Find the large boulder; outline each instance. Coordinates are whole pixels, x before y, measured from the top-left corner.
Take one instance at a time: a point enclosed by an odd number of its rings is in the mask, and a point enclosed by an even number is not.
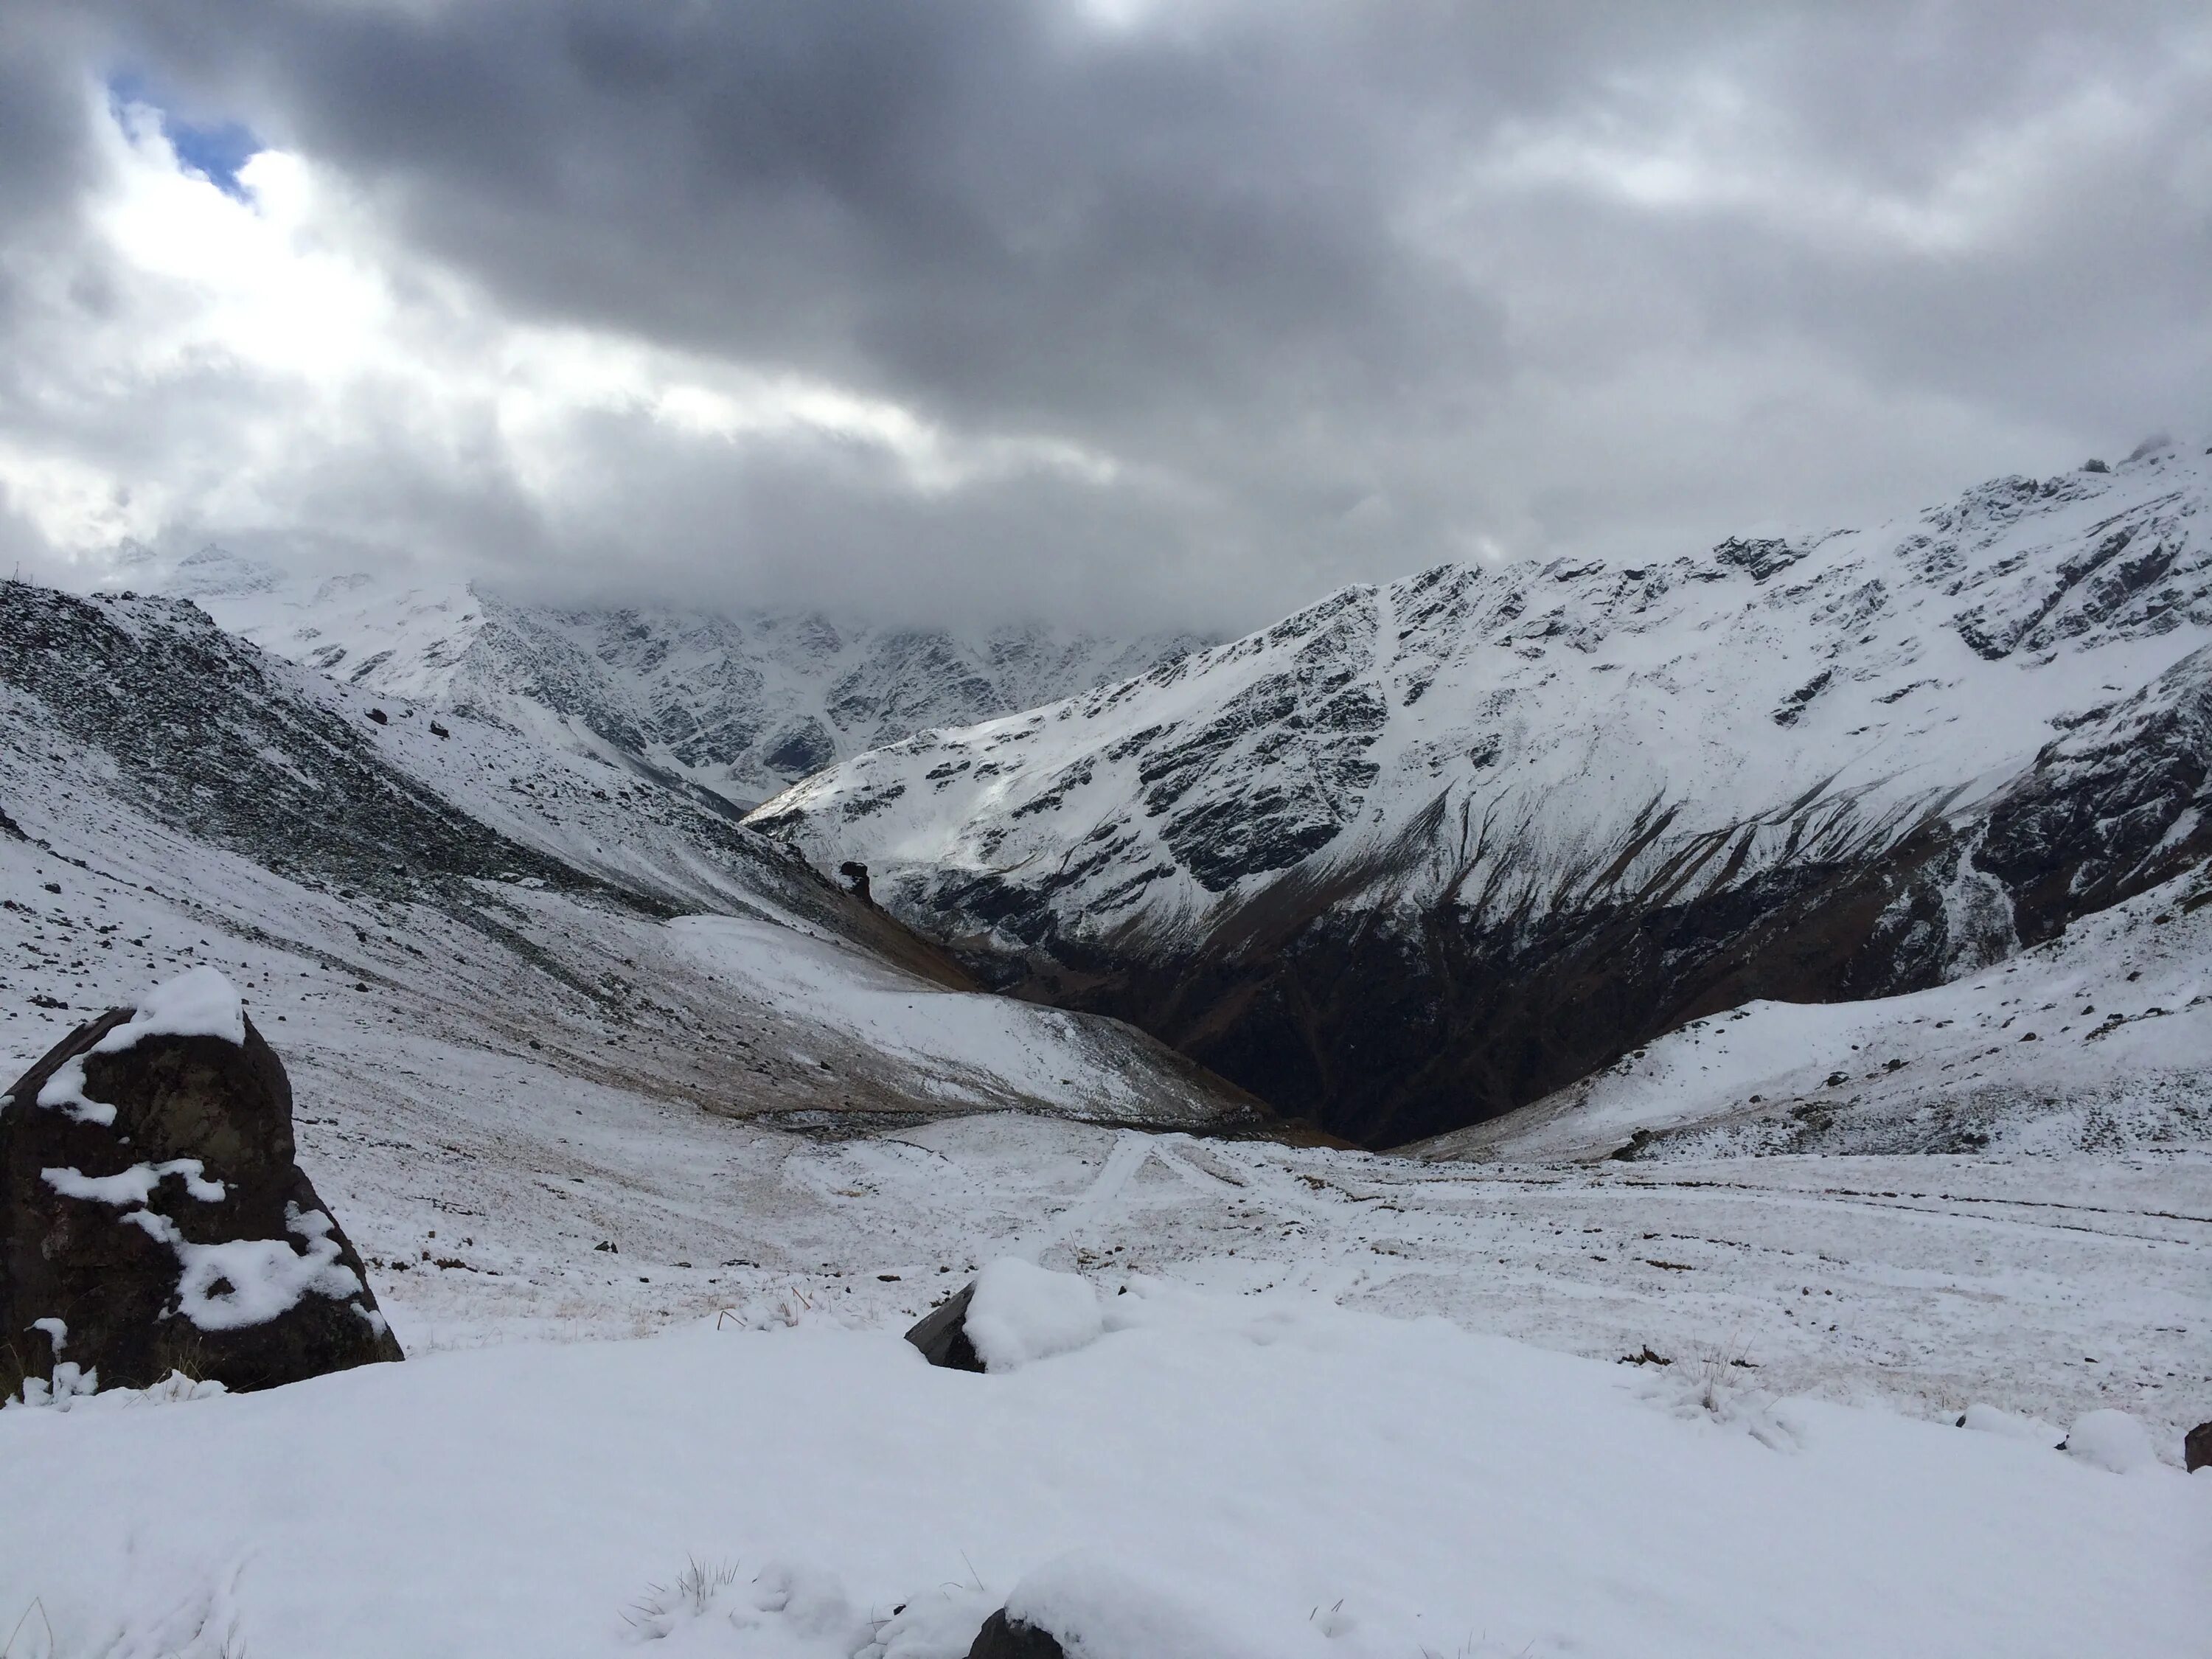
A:
[[[221,973],[203,967],[157,987],[135,1009],[118,1009],[74,1030],[16,1082],[0,1107],[0,1388],[33,1378],[79,1387],[149,1386],[174,1370],[239,1389],[265,1388],[402,1354],[369,1291],[361,1260],[295,1161],[289,1078]]]
[[[1104,1322],[1096,1291],[1080,1275],[1050,1271],[1022,1259],[1009,1257],[988,1263],[973,1281],[909,1329],[906,1337],[933,1365],[965,1370],[1001,1372],[1085,1346],[1103,1334]]]
[[[964,1322],[976,1288],[972,1281],[925,1316],[906,1334],[906,1340],[917,1348],[933,1366],[980,1373],[986,1369],[967,1334]]]
[[[2185,1437],[2185,1465],[2188,1472],[2194,1473],[2201,1468],[2212,1468],[2212,1421],[2208,1421],[2190,1431]]]

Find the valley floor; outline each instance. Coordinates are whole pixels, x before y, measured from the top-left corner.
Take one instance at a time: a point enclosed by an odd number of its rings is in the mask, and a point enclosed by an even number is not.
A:
[[[410,1352],[523,1338],[634,1335],[702,1318],[752,1328],[817,1321],[865,1329],[902,1329],[982,1261],[1012,1254],[1086,1273],[1108,1291],[1150,1279],[1237,1297],[1291,1291],[1400,1318],[1437,1314],[1465,1327],[1601,1360],[1654,1351],[1684,1374],[1720,1370],[1740,1390],[1863,1401],[1946,1421],[1978,1401],[2065,1423],[2085,1410],[2118,1406],[2143,1419],[2169,1456],[2212,1405],[2212,1155],[2188,1152],[2025,1158],[1778,1157],[1696,1164],[1467,1170],[1352,1153],[1119,1132],[1003,1115],[949,1121],[863,1139],[821,1142],[661,1110],[611,1124],[611,1101],[564,1126],[532,1091],[516,1090],[513,1121],[482,1146],[394,1107],[376,1133],[430,1152],[398,1170],[348,1136],[343,1116],[303,1127],[306,1157],[379,1273],[379,1292]],[[494,1143],[517,1151],[536,1133],[535,1157],[497,1169]]]
[[[983,1115],[832,1142],[717,1117],[407,1033],[328,1030],[294,1060],[303,1161],[355,1237],[411,1358],[258,1395],[141,1402],[123,1395],[0,1415],[0,1617],[29,1616],[13,1655],[599,1655],[961,1656],[981,1617],[1039,1570],[1176,1632],[1155,1655],[2181,1654],[2206,1653],[2212,1482],[2160,1464],[2123,1474],[2051,1448],[2087,1411],[2124,1407],[2168,1463],[2212,1398],[2212,1158],[2197,1152],[1983,1159],[1815,1157],[1502,1170]],[[1004,1376],[930,1371],[896,1334],[978,1263],[1011,1254],[1086,1274],[1109,1314],[1103,1340]],[[1977,1403],[2018,1414],[2021,1439],[1950,1426]]]

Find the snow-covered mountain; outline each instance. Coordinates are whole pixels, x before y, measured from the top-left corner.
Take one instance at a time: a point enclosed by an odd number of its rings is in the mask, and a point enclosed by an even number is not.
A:
[[[237,981],[280,1052],[353,1106],[389,1087],[393,1065],[452,1078],[447,1137],[460,1133],[537,1071],[693,1111],[802,1125],[1014,1108],[1108,1121],[1200,1124],[1250,1117],[1250,1102],[1127,1025],[990,996],[901,926],[738,823],[720,801],[478,721],[342,687],[224,633],[191,605],[167,599],[80,598],[12,582],[0,589],[0,945],[10,963],[4,1029],[19,1071],[73,1025],[185,966],[214,963]]]
[[[367,575],[301,579],[210,546],[168,570],[145,558],[121,579],[198,604],[228,630],[348,684],[496,722],[546,741],[678,775],[749,805],[841,757],[932,727],[969,725],[1143,672],[1209,642],[1180,631],[1123,641],[1042,626],[1000,626],[963,637],[942,629],[892,629],[837,621],[819,613],[764,611],[723,615],[659,610],[570,610],[507,603],[464,581],[416,583]]]
[[[2212,729],[2212,465],[2197,448],[2165,445],[2056,478],[2000,478],[1915,520],[1868,531],[1728,543],[1662,562],[1445,566],[1386,586],[1346,588],[1267,630],[1025,714],[912,738],[806,780],[753,816],[819,861],[866,860],[880,900],[1002,985],[1132,1019],[1273,1102],[1376,1146],[1478,1123],[1570,1084],[1681,1023],[1761,997],[1816,1002],[1912,991],[1978,969],[2200,860],[2212,846],[2203,795]]]

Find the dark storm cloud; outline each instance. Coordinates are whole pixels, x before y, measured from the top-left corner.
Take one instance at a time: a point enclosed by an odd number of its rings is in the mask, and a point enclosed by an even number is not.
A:
[[[574,585],[623,543],[631,575],[714,597],[872,594],[896,604],[1049,603],[1056,586],[1102,605],[1259,618],[1334,579],[1393,574],[1442,556],[1719,533],[1747,520],[1897,508],[1997,467],[2051,465],[2142,425],[2203,425],[2212,216],[2212,33],[2198,7],[1996,4],[1493,6],[1186,3],[1091,12],[1073,4],[547,0],[370,5],[319,0],[166,0],[39,15],[94,74],[143,73],[209,125],[231,121],[343,173],[407,246],[469,276],[510,317],[617,333],[892,400],[957,435],[1054,439],[1112,460],[1112,483],[1020,469],[933,492],[835,442],[696,443],[611,417],[595,452],[629,484],[582,514],[530,502],[495,465],[427,478],[400,442],[315,456],[298,503],[350,520],[295,532],[368,536],[377,523],[526,579]],[[75,91],[52,84],[51,43],[20,106],[0,91],[45,199],[69,187]]]
[[[1495,331],[1481,300],[1401,257],[1387,229],[1407,134],[1344,79],[1375,46],[1347,21],[1200,9],[1161,28],[1122,34],[1085,26],[1067,9],[1016,3],[915,6],[483,3],[432,11],[273,6],[150,8],[127,39],[251,106],[257,128],[341,163],[386,191],[413,234],[537,313],[631,328],[665,341],[797,364],[916,395],[969,418],[1104,418],[1277,392],[1372,397],[1423,371],[1439,346],[1480,356]],[[1493,106],[1501,88],[1460,88]]]

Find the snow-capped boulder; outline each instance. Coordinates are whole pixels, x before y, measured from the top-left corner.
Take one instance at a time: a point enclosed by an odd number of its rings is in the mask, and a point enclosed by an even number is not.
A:
[[[149,1386],[174,1370],[239,1389],[264,1388],[402,1354],[368,1289],[361,1261],[295,1161],[289,1084],[282,1063],[245,1015],[236,990],[213,968],[198,968],[161,984],[137,1003],[80,1026],[15,1084],[0,1109],[0,1329],[27,1378],[70,1388]]]
[[[1001,1609],[985,1622],[969,1650],[969,1659],[1057,1659],[1065,1653],[1082,1659],[1234,1659],[1252,1650],[1222,1631],[1198,1602],[1185,1592],[1082,1551],[1050,1560],[1023,1576]],[[1352,1626],[1339,1614],[1322,1629],[1331,1637]]]
[[[2049,1448],[2060,1444],[2063,1437],[2055,1426],[2037,1417],[2014,1413],[1983,1403],[1973,1404],[1957,1419],[1958,1426],[1974,1431],[1997,1434],[2011,1438],[2022,1440]]]
[[[1006,1258],[988,1264],[971,1283],[914,1327],[907,1337],[935,1366],[967,1370],[1003,1372],[1085,1346],[1103,1333],[1103,1317],[1094,1289],[1079,1275],[1054,1272],[1017,1258]]]

